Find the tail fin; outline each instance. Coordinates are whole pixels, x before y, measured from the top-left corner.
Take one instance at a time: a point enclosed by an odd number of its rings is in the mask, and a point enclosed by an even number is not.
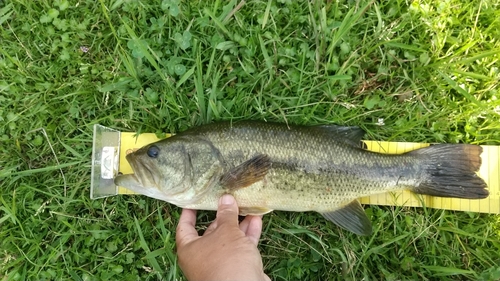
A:
[[[480,199],[487,198],[490,193],[486,190],[487,186],[483,179],[475,174],[481,166],[481,159],[482,147],[476,145],[462,144],[439,144],[413,151],[409,153],[427,160],[425,161],[426,177],[418,186],[411,190],[416,193],[442,197],[450,197],[472,199]]]

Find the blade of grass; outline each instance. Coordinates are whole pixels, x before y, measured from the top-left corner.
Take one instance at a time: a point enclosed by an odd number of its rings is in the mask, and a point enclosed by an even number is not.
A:
[[[272,76],[273,70],[273,64],[271,59],[268,53],[264,42],[260,34],[259,33],[258,37],[262,54],[264,58],[264,61],[266,65],[266,67],[269,72],[269,79],[272,79],[273,75]]]
[[[176,87],[177,89],[181,87],[187,80],[191,78],[191,77],[194,73],[196,68],[196,66],[194,66],[191,68],[185,73],[183,75],[179,80],[176,85]]]
[[[6,20],[10,18],[10,17],[14,11],[12,9],[13,6],[12,3],[9,4],[0,9],[0,25],[2,25]]]
[[[342,22],[339,27],[334,34],[330,43],[328,47],[327,51],[330,57],[329,61],[331,61],[332,57],[334,54],[334,49],[340,41],[349,31],[351,29],[355,26],[355,24],[372,4],[375,2],[371,1],[363,7],[359,9],[355,14],[354,12],[357,7],[352,7],[344,17]]]
[[[194,79],[195,88],[198,108],[202,123],[207,123],[208,121],[208,110],[206,105],[205,94],[204,96],[203,77],[203,69],[201,57],[201,51],[199,48],[196,57],[196,73]]]
[[[34,174],[48,172],[61,169],[64,168],[81,164],[84,161],[75,161],[73,162],[65,163],[48,167],[39,168],[21,171],[17,171],[17,172],[10,170],[2,170],[0,173],[0,178],[10,176],[16,176],[20,177],[32,175]]]
[[[476,275],[474,271],[470,270],[465,270],[458,268],[449,267],[435,266],[424,266],[426,265],[422,266],[422,267],[431,271],[432,272],[434,272],[433,276],[444,276],[465,275]]]
[[[156,275],[160,279],[163,277],[159,274],[163,271],[156,259],[157,256],[150,256],[151,254],[151,250],[150,250],[147,242],[145,241],[143,233],[141,228],[139,222],[135,216],[134,217],[134,221],[136,228],[137,234],[139,235],[140,243],[141,246],[146,253],[145,259],[149,261],[155,271]]]
[[[476,79],[485,80],[492,80],[492,78],[485,75],[483,75],[472,72],[461,71],[456,69],[451,70],[453,73],[458,74],[469,77]]]
[[[272,2],[273,1],[269,0],[268,1],[264,14],[262,21],[262,23],[261,28],[264,29],[266,25],[269,18],[270,10]]]
[[[206,8],[204,9],[204,13],[208,15],[214,22],[217,27],[227,36],[228,36],[228,38],[232,39],[232,35],[222,22],[216,17],[210,9]]]
[[[120,17],[121,21],[135,45],[139,48],[140,52],[144,55],[147,60],[155,69],[157,73],[167,85],[172,86],[169,84],[171,84],[170,80],[167,78],[157,62],[157,58],[156,57],[153,53],[151,49],[144,41],[139,39],[139,37],[135,34],[134,30],[130,27],[122,17]]]
[[[473,103],[479,106],[480,107],[482,107],[482,104],[476,99],[466,90],[458,85],[459,84],[441,71],[438,71],[439,75],[455,90],[463,96],[468,100]]]

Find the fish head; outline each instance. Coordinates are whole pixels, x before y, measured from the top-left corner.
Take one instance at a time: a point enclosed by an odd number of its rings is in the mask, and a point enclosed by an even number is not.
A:
[[[175,136],[170,138],[145,146],[134,152],[127,155],[126,158],[133,170],[133,174],[120,175],[115,178],[115,184],[129,189],[137,193],[165,201],[183,207],[196,202],[208,192],[217,184],[223,170],[224,162],[219,151],[211,143],[206,140],[190,136]]]
[[[132,174],[120,175],[115,178],[115,184],[129,189],[137,193],[158,199],[170,202],[175,194],[184,192],[188,187],[188,183],[185,178],[189,178],[189,160],[187,156],[184,143],[181,141],[166,139],[155,143],[147,145],[134,152],[127,155],[126,158],[134,173]]]

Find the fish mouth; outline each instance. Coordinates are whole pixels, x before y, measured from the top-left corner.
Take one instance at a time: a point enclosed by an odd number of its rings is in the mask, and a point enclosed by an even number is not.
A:
[[[151,165],[135,158],[132,154],[128,154],[126,158],[133,170],[135,177],[140,184],[144,187],[157,187],[158,179],[156,175],[159,173],[155,173],[155,168]]]

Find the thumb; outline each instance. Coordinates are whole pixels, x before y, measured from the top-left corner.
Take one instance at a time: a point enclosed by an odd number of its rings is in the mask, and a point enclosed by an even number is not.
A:
[[[219,200],[218,208],[216,217],[217,227],[221,225],[226,224],[238,226],[238,216],[239,212],[238,207],[235,200],[233,196],[228,194],[224,194]]]

